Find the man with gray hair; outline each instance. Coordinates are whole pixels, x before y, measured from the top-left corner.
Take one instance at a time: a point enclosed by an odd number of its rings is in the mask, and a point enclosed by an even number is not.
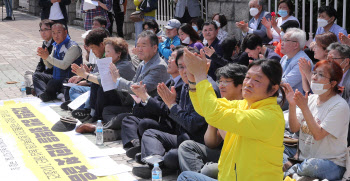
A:
[[[266,28],[261,22],[263,18],[265,18],[269,20],[271,19],[271,15],[270,13],[263,10],[263,1],[261,0],[250,0],[249,2],[250,14],[253,18],[247,23],[240,21],[242,22],[236,22],[236,26],[242,30],[242,33],[244,37],[248,34],[253,34],[257,35],[262,38],[263,42],[263,44],[268,44],[271,40],[271,39],[267,37]]]
[[[350,63],[350,46],[349,46],[338,42],[330,44],[327,48],[328,54],[328,60],[330,60],[338,63],[341,67],[343,71],[343,76],[342,81],[337,85],[342,86],[344,86],[344,89],[342,93],[342,96],[347,102],[350,106],[350,80],[349,82],[350,75],[348,71],[350,67],[349,61]]]
[[[137,68],[136,73],[131,82],[119,76],[119,71],[115,71],[115,72],[111,74],[114,80],[116,80],[117,88],[116,90],[126,92],[133,94],[133,92],[130,88],[132,84],[142,81],[146,86],[147,91],[150,96],[154,96],[157,95],[157,87],[158,83],[165,82],[169,79],[170,75],[167,72],[167,65],[165,61],[159,56],[158,49],[158,38],[153,32],[149,31],[144,31],[139,34],[136,47],[136,53],[138,57],[142,61]]]
[[[282,81],[285,83],[289,83],[293,89],[293,90],[297,89],[301,92],[304,93],[302,86],[302,77],[300,72],[298,63],[300,58],[305,58],[308,62],[309,60],[312,68],[313,64],[311,60],[303,50],[304,47],[306,42],[306,35],[304,31],[298,28],[289,28],[285,34],[282,39],[281,48],[281,53],[286,54],[281,58],[280,62],[283,69]]]

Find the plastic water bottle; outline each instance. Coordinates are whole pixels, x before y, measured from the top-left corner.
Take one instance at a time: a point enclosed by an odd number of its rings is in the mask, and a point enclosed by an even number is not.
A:
[[[21,92],[21,96],[22,98],[26,97],[26,87],[24,82],[21,82],[21,86],[20,90]]]
[[[103,145],[103,126],[101,120],[98,120],[98,122],[96,126],[96,145]]]
[[[160,164],[156,163],[155,162],[154,167],[152,170],[152,181],[162,181],[162,172],[160,168],[159,169],[159,165]]]

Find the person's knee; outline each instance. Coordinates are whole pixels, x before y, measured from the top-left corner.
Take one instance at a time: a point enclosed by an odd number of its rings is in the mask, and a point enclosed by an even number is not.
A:
[[[164,155],[164,166],[167,168],[176,170],[179,169],[178,152],[178,150],[177,149],[173,149],[171,150]]]
[[[201,170],[201,173],[212,178],[217,179],[218,173],[218,163],[209,162],[205,164]]]
[[[192,150],[193,146],[193,144],[196,142],[192,140],[187,140],[183,142],[182,142],[179,147],[179,155],[185,152],[189,152],[189,150]]]

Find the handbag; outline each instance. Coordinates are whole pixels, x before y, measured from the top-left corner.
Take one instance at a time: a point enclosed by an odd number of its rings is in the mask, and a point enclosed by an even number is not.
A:
[[[132,13],[131,12],[130,19],[131,21],[136,22],[143,21],[144,17],[144,13],[141,11],[136,11]]]

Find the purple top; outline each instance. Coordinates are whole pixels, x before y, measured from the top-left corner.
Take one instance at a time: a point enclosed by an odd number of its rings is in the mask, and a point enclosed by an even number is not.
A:
[[[196,48],[199,50],[203,48],[205,46],[200,42],[197,42],[193,43],[187,46],[191,47]]]

